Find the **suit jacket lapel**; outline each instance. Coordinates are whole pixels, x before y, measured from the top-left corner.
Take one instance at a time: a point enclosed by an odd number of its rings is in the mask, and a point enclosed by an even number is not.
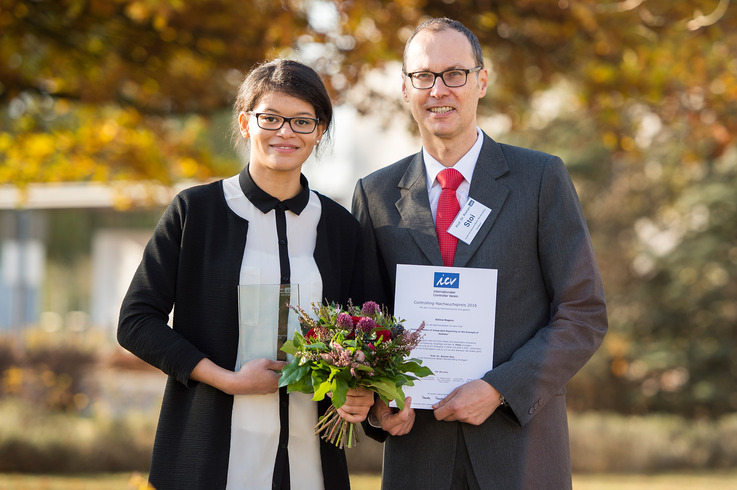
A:
[[[496,179],[508,172],[508,165],[499,145],[484,133],[484,142],[473,174],[469,196],[492,210],[470,245],[459,240],[453,266],[462,267],[466,265],[484,241],[491,229],[505,201],[509,191],[506,187],[498,183]]]
[[[432,265],[442,265],[442,260],[428,197],[425,170],[421,152],[415,155],[398,184],[400,197],[396,203],[396,207],[402,219],[402,225],[408,229],[410,235]]]

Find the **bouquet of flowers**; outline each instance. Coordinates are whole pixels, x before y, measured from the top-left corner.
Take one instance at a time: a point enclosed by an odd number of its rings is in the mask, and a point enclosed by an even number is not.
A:
[[[401,386],[412,386],[414,380],[432,374],[431,370],[425,366],[418,359],[406,358],[421,340],[424,322],[414,331],[405,330],[403,324],[374,302],[368,301],[360,309],[350,303],[344,308],[334,303],[327,305],[312,303],[314,318],[301,308],[290,306],[298,315],[302,331],[295,332],[294,337],[283,345],[282,350],[294,357],[282,370],[278,386],[287,386],[287,392],[297,391],[312,394],[315,401],[322,400],[328,393],[332,393],[332,404],[315,427],[315,433],[339,447],[350,447],[358,441],[355,425],[343,420],[336,410],[345,403],[347,390],[362,387],[373,391],[386,403],[394,399],[401,410],[404,406],[404,394]]]

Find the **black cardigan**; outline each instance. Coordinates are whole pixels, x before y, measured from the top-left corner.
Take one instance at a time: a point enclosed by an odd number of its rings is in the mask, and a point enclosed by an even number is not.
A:
[[[149,480],[158,489],[204,489],[225,488],[228,467],[233,397],[208,385],[191,381],[188,375],[205,356],[223,368],[234,369],[239,335],[237,289],[249,223],[235,214],[226,204],[221,181],[184,190],[171,203],[158,223],[122,305],[118,329],[118,341],[123,347],[168,375],[154,447]],[[362,297],[360,273],[362,266],[358,223],[345,208],[318,193],[322,206],[314,256],[323,280],[323,298],[343,304]],[[350,488],[344,452],[321,440],[320,449],[326,490]],[[168,316],[174,306],[173,329],[167,326]],[[321,414],[328,405],[322,403],[318,410]]]

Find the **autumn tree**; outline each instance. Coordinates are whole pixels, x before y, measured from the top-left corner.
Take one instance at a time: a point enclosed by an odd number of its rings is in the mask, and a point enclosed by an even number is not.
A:
[[[30,1],[1,0],[0,5],[0,30],[4,34],[0,52],[0,103],[3,107],[0,131],[0,182],[12,182],[19,185],[28,182],[127,179],[154,179],[166,183],[185,178],[206,178],[220,173],[233,162],[219,156],[210,143],[202,138],[211,115],[229,106],[230,99],[245,70],[293,44],[307,26],[305,14],[295,2],[174,1],[164,0],[46,0]]]

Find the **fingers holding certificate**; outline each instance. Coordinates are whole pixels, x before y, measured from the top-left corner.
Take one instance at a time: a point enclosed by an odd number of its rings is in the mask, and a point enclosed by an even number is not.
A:
[[[414,409],[432,409],[439,404],[441,417],[453,417],[446,420],[462,420],[469,416],[469,423],[481,417],[480,413],[474,416],[456,414],[453,408],[457,402],[484,399],[487,395],[498,398],[495,389],[479,378],[492,369],[493,362],[497,277],[497,271],[493,269],[459,268],[398,264],[397,268],[395,302],[395,315],[409,322],[425,322],[424,339],[413,352],[413,356],[422,360],[424,365],[431,369],[435,375],[416,381],[414,386],[405,388],[405,394],[412,397]],[[476,380],[492,390],[491,394],[481,386],[463,386]],[[463,397],[453,402],[452,398],[457,396]],[[482,423],[489,414],[476,423]]]
[[[433,406],[435,418],[439,420],[464,422],[473,425],[481,425],[500,405],[500,393],[484,380],[476,379],[460,386],[452,391],[448,396]]]

